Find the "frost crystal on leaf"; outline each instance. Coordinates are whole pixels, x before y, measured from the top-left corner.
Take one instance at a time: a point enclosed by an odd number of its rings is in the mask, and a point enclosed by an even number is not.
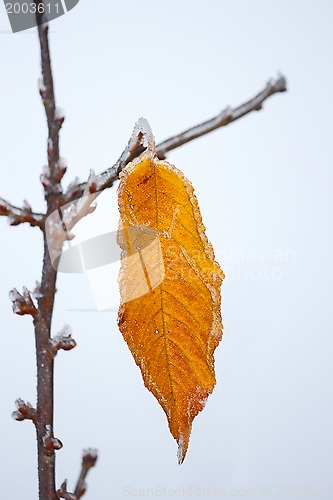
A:
[[[152,130],[148,121],[144,118],[140,118],[135,125],[131,138],[128,145],[130,151],[136,148],[138,144],[138,139],[142,136],[140,143],[147,149],[154,153],[156,148],[154,134],[153,136]]]
[[[158,245],[143,246],[137,238],[132,242],[129,237],[124,242],[119,238],[120,245],[123,250],[119,278],[121,302],[118,318],[118,324],[136,362],[140,366],[145,385],[156,397],[167,416],[171,433],[178,443],[178,461],[182,464],[187,451],[193,418],[203,409],[205,401],[215,386],[214,351],[222,337],[222,326],[220,308],[220,289],[224,275],[214,257],[214,252],[206,237],[198,203],[191,184],[176,167],[157,159],[151,151],[145,151],[121,172],[118,193],[118,202],[121,218],[120,231],[129,234],[135,224],[158,232]],[[146,283],[145,275],[149,275],[149,286],[139,288],[138,283]],[[163,198],[159,200],[159,192],[163,192]],[[166,294],[171,298],[163,299]],[[129,200],[131,196],[133,208]]]
[[[184,459],[184,451],[183,447],[184,441],[182,436],[180,436],[178,442],[178,446],[177,455],[178,463],[181,464],[183,463]]]

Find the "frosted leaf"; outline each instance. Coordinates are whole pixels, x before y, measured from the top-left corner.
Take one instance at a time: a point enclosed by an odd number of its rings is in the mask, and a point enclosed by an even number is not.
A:
[[[204,409],[206,405],[208,398],[207,392],[200,387],[198,386],[197,385],[196,390],[198,401],[202,407],[202,409]],[[190,413],[190,406],[189,404],[188,412]]]
[[[178,462],[182,463],[186,454],[193,420],[203,408],[206,398],[215,387],[214,351],[222,337],[222,327],[220,309],[220,290],[223,274],[214,257],[214,252],[206,237],[198,203],[191,184],[180,171],[168,163],[158,160],[152,151],[145,151],[121,172],[118,193],[118,202],[121,219],[121,230],[129,232],[134,224],[157,231],[161,250],[149,254],[149,258],[138,258],[138,271],[130,259],[139,253],[134,251],[142,246],[137,239],[124,245],[118,237],[123,252],[119,280],[122,303],[118,315],[119,328],[141,370],[145,386],[154,394],[167,416],[170,430],[178,445]],[[165,262],[163,280],[154,282],[150,279],[145,291],[139,288],[147,281],[149,259],[155,262],[161,255]],[[157,305],[155,288],[159,287],[161,298],[165,290],[172,299]],[[127,294],[131,286],[137,294],[135,299],[145,295],[144,299],[135,301]],[[161,275],[160,266],[153,265],[159,279]],[[126,253],[127,246],[131,251],[130,258]],[[161,190],[164,198],[158,200]],[[157,331],[163,332],[162,336],[156,335]],[[134,208],[130,207],[130,195]],[[220,280],[212,279],[216,274]]]

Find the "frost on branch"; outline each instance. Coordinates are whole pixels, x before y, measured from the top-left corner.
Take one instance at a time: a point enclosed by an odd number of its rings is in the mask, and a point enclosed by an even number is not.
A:
[[[53,175],[56,182],[56,183],[60,183],[63,177],[67,170],[67,166],[65,161],[63,158],[59,158],[58,162],[56,163]]]
[[[135,125],[131,138],[128,145],[131,152],[139,145],[139,144],[150,151],[154,153],[156,149],[155,140],[152,130],[148,121],[144,118],[140,118]]]
[[[46,88],[44,84],[43,78],[39,78],[38,81],[38,85],[39,91],[42,97],[46,90]]]
[[[37,310],[34,304],[30,293],[26,287],[24,287],[22,296],[15,288],[9,292],[9,296],[12,302],[12,306],[14,314],[23,315],[28,314],[34,317],[37,313]]]
[[[65,118],[65,113],[63,109],[64,108],[58,107],[55,110],[55,119],[58,120],[64,120]]]
[[[37,281],[36,280],[36,284],[34,289],[32,293],[33,297],[37,300],[42,298],[43,296],[41,289],[41,283]]]
[[[119,173],[125,166],[128,162],[146,149],[155,154],[156,150],[155,138],[154,137],[149,122],[144,118],[140,118],[135,125],[131,136],[126,147],[117,162],[117,172]]]
[[[93,191],[98,188],[96,179],[94,174],[92,170],[91,172],[84,195],[76,200],[61,207],[61,216],[62,226],[66,232],[70,231],[75,225],[78,222],[85,216],[94,212],[96,208],[96,204],[94,202],[99,193]],[[89,194],[90,188],[91,188],[93,193]]]
[[[89,177],[88,179],[87,186],[89,193],[87,191],[85,194],[93,193],[97,191],[97,178],[94,170],[92,169],[90,169]]]
[[[66,205],[61,208],[62,218],[62,223],[68,232],[84,217],[94,212],[97,206],[95,200],[100,193],[100,190],[102,186],[103,177],[96,175],[93,169],[91,169],[85,189],[81,197]]]
[[[7,216],[7,219],[10,225],[15,226],[26,222],[33,226],[41,226],[43,219],[43,214],[38,214],[33,212],[31,206],[25,199],[21,208],[14,206],[10,203],[4,199],[0,198],[0,216]]]
[[[51,174],[50,169],[48,165],[44,165],[42,173],[40,177],[41,182],[45,190],[49,188],[51,183]]]
[[[36,411],[29,402],[25,403],[22,399],[18,398],[15,403],[17,410],[12,413],[12,417],[17,421],[30,420],[35,421],[36,415]]]
[[[46,192],[51,192],[49,191],[60,192],[60,187],[59,185],[63,177],[67,170],[67,167],[64,159],[60,158],[53,167],[52,172],[49,165],[45,165],[43,168],[43,171],[40,177],[41,182]],[[53,141],[49,137],[48,142],[48,156],[51,157],[53,153]]]

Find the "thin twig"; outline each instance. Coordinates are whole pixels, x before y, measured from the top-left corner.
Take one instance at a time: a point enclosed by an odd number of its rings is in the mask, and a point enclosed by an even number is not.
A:
[[[92,449],[88,449],[83,452],[81,470],[77,484],[74,493],[75,498],[78,500],[83,496],[87,488],[85,480],[88,473],[91,468],[95,466],[98,456],[97,451]]]
[[[57,498],[62,498],[66,500],[80,500],[87,490],[87,486],[85,480],[90,469],[94,467],[96,463],[98,457],[97,450],[92,449],[84,450],[82,458],[81,470],[74,493],[70,493],[67,488],[67,479],[63,482],[59,490],[56,491]]]
[[[51,340],[51,325],[56,287],[57,272],[53,267],[49,255],[45,231],[44,232],[44,256],[41,282],[38,299],[38,311],[34,320],[37,369],[37,402],[35,423],[36,427],[38,455],[39,499],[57,500],[55,482],[55,450],[60,449],[62,443],[53,435],[54,407],[54,347]],[[47,213],[53,212],[62,202],[60,182],[66,168],[59,162],[59,131],[64,119],[62,116],[57,116],[48,39],[48,24],[42,24],[45,20],[42,14],[38,14],[38,4],[42,4],[42,1],[35,0],[37,7],[36,15],[41,52],[42,80],[40,84],[40,93],[42,97],[46,115],[48,128],[48,166],[42,176],[42,183],[44,187],[47,204]]]
[[[166,153],[202,136],[207,134],[212,131],[227,125],[235,121],[251,112],[260,110],[264,101],[269,97],[277,93],[284,92],[287,90],[285,77],[281,75],[278,79],[269,81],[263,91],[262,91],[255,97],[234,109],[230,107],[228,107],[216,116],[209,120],[191,128],[164,141],[157,146],[157,153],[160,158],[164,158]]]
[[[160,143],[156,147],[156,154],[161,159],[165,158],[166,153],[202,136],[207,134],[214,130],[225,126],[235,121],[251,112],[260,110],[264,101],[271,96],[277,93],[284,92],[287,90],[285,77],[281,75],[275,80],[270,80],[262,91],[258,95],[234,109],[229,107],[213,118],[188,129]],[[146,149],[141,143],[138,136],[137,146],[130,149],[126,148],[115,165],[104,171],[95,177],[95,181],[98,186],[100,192],[107,188],[111,187],[118,178],[120,171],[131,161],[140,155]],[[86,193],[89,187],[87,182],[81,183],[73,182],[69,187],[64,197],[66,203],[73,201]]]
[[[66,171],[66,166],[60,161],[59,150],[59,131],[64,121],[64,117],[61,111],[56,108],[53,79],[50,56],[48,37],[48,26],[45,21],[44,13],[39,13],[37,7],[36,16],[37,21],[41,55],[42,77],[39,84],[40,93],[42,98],[46,115],[48,128],[48,143],[47,147],[48,157],[48,167],[44,172],[41,178],[45,191],[45,197],[52,205],[59,204],[61,189],[61,180]],[[35,0],[36,7],[43,1]]]
[[[24,223],[28,223],[32,226],[42,227],[44,222],[44,215],[42,214],[33,212],[31,207],[25,200],[23,208],[16,207],[6,200],[0,197],[0,216],[4,216],[8,217],[9,224],[13,226],[18,225]]]

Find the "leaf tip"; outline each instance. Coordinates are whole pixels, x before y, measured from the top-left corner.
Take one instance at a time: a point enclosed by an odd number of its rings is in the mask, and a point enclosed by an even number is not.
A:
[[[183,435],[180,435],[178,441],[177,439],[178,447],[177,454],[178,464],[180,465],[184,462],[188,447],[189,439],[185,439]]]

